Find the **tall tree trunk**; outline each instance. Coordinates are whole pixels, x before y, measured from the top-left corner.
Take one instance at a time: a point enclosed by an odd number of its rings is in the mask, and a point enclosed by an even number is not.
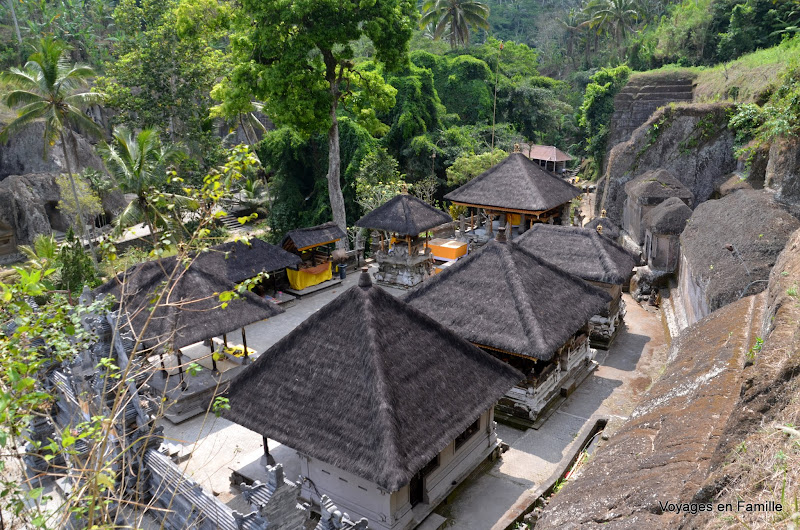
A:
[[[336,69],[337,63],[331,50],[321,50],[326,66],[326,80],[328,81],[331,93],[331,105],[330,110],[331,124],[328,134],[329,151],[327,176],[329,197],[334,222],[346,233],[346,214],[344,200],[340,182],[341,174],[341,168],[339,134],[339,129],[337,115],[338,102],[341,94],[339,90],[339,83],[343,74],[343,67],[339,65],[339,75],[337,80]],[[348,246],[347,237],[335,243],[337,248],[347,250]]]
[[[68,176],[69,178],[71,190],[75,201],[79,219],[78,220],[79,233],[82,245],[85,238],[85,218],[82,205],[77,191],[71,166],[69,159],[68,151],[66,142],[62,129],[59,133]],[[93,243],[90,239],[89,244],[94,264],[98,262]]]
[[[8,0],[7,2],[10,7],[12,18],[19,47],[19,53],[22,57],[22,46],[23,42],[22,41],[21,34],[15,10],[14,3],[17,0]]]
[[[335,101],[331,107],[331,115],[332,123],[328,133],[329,152],[328,163],[328,171],[327,175],[329,198],[333,215],[333,220],[346,234],[346,218],[345,205],[340,182],[340,154],[339,131],[338,122],[336,114],[336,109],[337,105]],[[337,249],[342,249],[347,250],[348,244],[346,237],[336,243]]]

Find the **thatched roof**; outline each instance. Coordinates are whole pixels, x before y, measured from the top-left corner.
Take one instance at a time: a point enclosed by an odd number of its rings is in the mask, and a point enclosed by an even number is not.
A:
[[[95,290],[96,295],[113,294],[117,300],[115,307],[128,316],[134,335],[141,340],[144,348],[154,348],[164,343],[172,343],[174,348],[181,348],[208,338],[232,332],[252,323],[283,313],[281,308],[247,291],[240,298],[229,301],[224,309],[219,299],[219,292],[235,290],[235,285],[225,278],[205,270],[195,262],[185,269],[182,264],[169,285],[169,289],[160,300],[152,318],[147,324],[153,305],[153,296],[162,291],[176,266],[177,261],[174,257],[140,264],[129,269]]]
[[[452,221],[451,217],[442,211],[429,205],[416,197],[403,193],[394,197],[381,206],[370,212],[356,222],[356,226],[360,227],[387,231],[401,235],[416,236],[421,233],[435,227]]]
[[[458,203],[491,208],[492,207],[524,212],[541,212],[554,208],[570,201],[581,194],[581,190],[553,175],[520,153],[512,153],[504,160],[457,189],[445,195],[445,199]]]
[[[688,200],[690,204],[694,198],[693,193],[682,183],[678,180],[668,171],[661,169],[656,169],[644,173],[625,184],[625,192],[629,196],[637,199],[640,204],[651,205],[657,204],[670,197],[676,197]]]
[[[320,225],[292,230],[287,233],[281,242],[281,247],[290,251],[296,250],[303,251],[318,246],[337,241],[346,237],[346,235],[338,225],[332,221]]]
[[[610,298],[605,292],[549,263],[513,242],[503,243],[491,240],[483,248],[459,260],[445,271],[427,280],[417,289],[406,295],[405,300],[414,307],[421,310],[472,343],[507,352],[543,360],[550,360],[559,348],[594,315],[602,313]]]
[[[591,229],[543,224],[536,224],[515,241],[520,246],[556,266],[584,280],[623,285],[629,281],[636,263],[633,257],[619,245]]]
[[[696,282],[705,287],[704,292],[709,309],[713,311],[739,298],[746,288],[746,294],[754,294],[765,289],[766,282],[751,283],[757,280],[767,280],[770,271],[793,231],[800,229],[800,222],[777,205],[769,192],[754,190],[741,190],[718,200],[707,201],[697,206],[680,237],[682,255],[688,264]],[[727,249],[725,245],[732,245],[733,252]],[[736,250],[746,266],[738,259]]]
[[[650,230],[652,234],[669,235],[680,235],[684,228],[688,219],[692,216],[692,210],[679,198],[675,197],[671,197],[660,204],[647,213],[644,218],[644,222],[645,228]]]
[[[270,272],[298,265],[302,261],[300,257],[281,248],[253,237],[247,243],[241,242],[231,242],[211,247],[203,254],[198,257],[196,264],[206,271],[225,278],[234,283],[238,283],[264,272]]]
[[[604,217],[596,217],[584,225],[584,228],[596,231],[598,226],[602,226],[602,235],[607,238],[613,240],[617,240],[620,235],[620,228],[612,221],[608,218]]]
[[[521,144],[520,148],[522,153],[526,155],[529,159],[536,160],[541,160],[549,162],[565,162],[573,160],[574,158],[568,154],[553,146]]]
[[[234,422],[331,465],[357,475],[389,491],[397,491],[524,376],[520,372],[479,350],[430,318],[371,283],[368,273],[363,273],[357,284],[315,313],[268,350],[233,381],[228,395],[230,410],[224,415]]]

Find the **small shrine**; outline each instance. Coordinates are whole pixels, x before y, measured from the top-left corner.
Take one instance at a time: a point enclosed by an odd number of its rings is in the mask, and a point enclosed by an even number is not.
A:
[[[281,243],[281,247],[287,251],[300,256],[302,261],[295,270],[290,268],[286,270],[289,283],[293,290],[300,291],[332,279],[332,265],[330,245],[347,237],[344,231],[334,222],[329,222],[320,225],[288,231]]]
[[[379,266],[374,278],[379,282],[406,287],[416,286],[433,273],[433,257],[428,246],[428,230],[445,223],[451,222],[450,216],[415,197],[403,192],[366,215],[356,222],[356,226],[380,231],[380,247],[375,256]]]

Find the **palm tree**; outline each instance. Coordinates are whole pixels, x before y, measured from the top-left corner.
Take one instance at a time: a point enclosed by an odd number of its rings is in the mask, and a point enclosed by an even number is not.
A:
[[[635,0],[591,0],[586,5],[584,10],[588,15],[591,27],[596,29],[598,33],[604,33],[613,34],[619,50],[626,36],[626,31],[633,29],[634,23],[638,20],[639,16]]]
[[[185,196],[160,192],[168,181],[168,166],[183,156],[183,152],[173,146],[162,146],[157,129],[146,129],[135,135],[129,128],[122,126],[114,129],[112,143],[102,143],[99,151],[110,174],[122,191],[136,196],[116,219],[118,234],[125,228],[144,222],[155,239],[157,228],[169,228],[176,224],[181,225],[179,214],[170,219],[159,210],[154,203],[157,192],[166,197],[174,206],[191,208],[196,205]]]
[[[424,13],[420,21],[420,28],[424,28],[430,24],[435,23],[434,38],[438,39],[449,29],[450,44],[452,48],[469,45],[470,26],[476,26],[481,28],[488,29],[489,8],[486,4],[473,0],[425,0],[422,8]]]
[[[0,145],[34,121],[45,120],[43,158],[49,146],[54,145],[56,138],[60,140],[67,172],[79,215],[78,225],[81,238],[85,238],[85,219],[76,188],[65,137],[65,130],[71,135],[76,127],[95,136],[102,136],[102,130],[81,110],[104,100],[103,94],[96,92],[79,92],[96,73],[88,66],[68,63],[67,44],[58,40],[48,37],[40,39],[36,52],[32,54],[22,70],[13,67],[0,76],[0,80],[11,89],[2,98],[6,105],[17,110],[17,117],[0,132]],[[96,262],[94,247],[90,245],[93,256]]]

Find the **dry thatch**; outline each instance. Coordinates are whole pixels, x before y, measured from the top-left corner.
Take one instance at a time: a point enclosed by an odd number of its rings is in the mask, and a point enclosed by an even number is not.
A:
[[[576,227],[536,224],[532,228],[514,241],[522,247],[552,264],[584,280],[623,285],[629,281],[636,263],[633,257],[619,245],[600,235],[594,230]]]
[[[162,345],[170,345],[174,348],[181,348],[200,341],[237,330],[249,324],[283,313],[281,308],[247,291],[238,299],[231,300],[224,309],[219,299],[219,292],[236,289],[234,284],[223,277],[207,272],[194,261],[187,269],[174,258],[167,258],[159,261],[145,262],[129,269],[95,290],[96,295],[114,295],[117,301],[115,309],[127,315],[135,337],[139,338],[144,348],[155,348]],[[170,289],[156,303],[154,297],[168,285]],[[169,285],[168,281],[177,264],[178,268]]]
[[[520,372],[482,352],[430,318],[372,284],[368,275],[363,272],[358,284],[321,309],[259,357],[257,361],[233,381],[228,395],[231,409],[224,415],[234,422],[331,465],[373,482],[390,492],[400,488],[523,377]]]
[[[303,251],[318,246],[337,241],[346,237],[346,235],[338,225],[332,221],[317,226],[297,229],[289,231],[284,237],[281,243],[281,247],[288,251]]]
[[[452,221],[449,215],[413,196],[403,193],[394,197],[381,206],[370,212],[356,222],[356,226],[390,232],[405,236],[416,236],[421,233],[435,227]]]
[[[687,220],[692,216],[692,210],[679,198],[675,197],[671,197],[660,204],[647,213],[644,218],[644,225],[653,235],[680,235],[686,225]]]
[[[612,221],[608,218],[604,217],[597,217],[584,225],[584,228],[596,231],[598,226],[602,226],[602,235],[611,240],[616,241],[620,235],[620,228]]]
[[[754,190],[741,190],[723,198],[702,203],[694,211],[680,237],[682,255],[688,264],[696,282],[705,287],[704,294],[709,308],[713,311],[737,299],[744,294],[755,294],[765,289],[767,282],[752,283],[758,280],[767,280],[770,271],[794,230],[800,228],[800,222],[775,203],[769,192]],[[732,250],[727,250],[726,245],[731,245]]]
[[[670,197],[678,197],[692,203],[694,196],[691,191],[668,171],[660,169],[645,172],[629,182],[625,183],[625,191],[628,196],[634,198],[642,205],[655,205]]]
[[[482,346],[543,360],[550,360],[556,351],[594,315],[602,313],[610,299],[605,292],[547,262],[512,242],[506,243],[491,241],[483,248],[458,261],[445,271],[427,280],[416,290],[406,295],[405,300],[411,305],[427,314],[469,341]]]
[[[565,204],[582,193],[579,189],[549,173],[520,153],[512,153],[506,159],[445,196],[444,198],[453,202],[490,208],[494,207],[523,212],[542,212]]]
[[[297,266],[301,261],[300,257],[274,245],[265,242],[254,237],[246,243],[242,242],[229,242],[209,248],[207,252],[199,256],[196,261],[196,265],[209,273],[223,277],[234,283],[238,283],[264,272],[277,271],[287,267]]]

